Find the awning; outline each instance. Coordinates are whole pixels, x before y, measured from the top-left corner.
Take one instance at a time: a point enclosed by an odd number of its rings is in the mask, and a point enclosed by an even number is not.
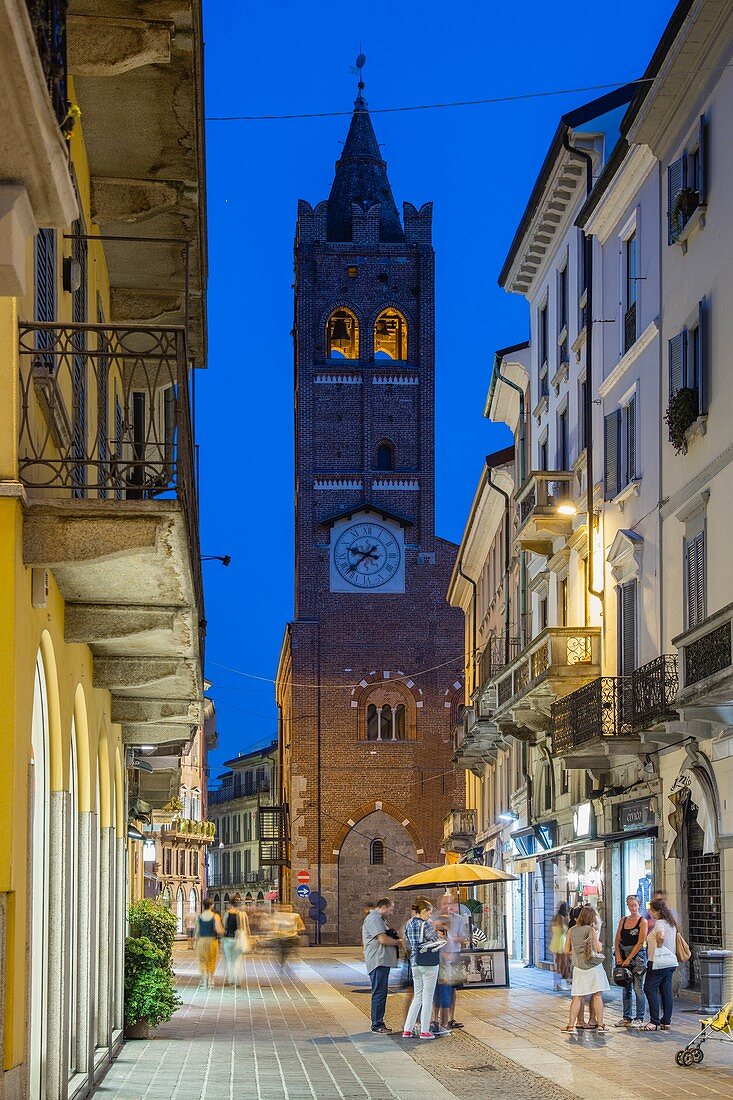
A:
[[[602,839],[604,845],[609,846],[622,841],[644,838],[656,838],[658,835],[658,826],[648,826],[648,827],[632,830],[628,830],[606,835]]]
[[[537,860],[551,859],[563,854],[570,854],[574,852],[587,851],[610,846],[621,841],[647,837],[657,837],[658,833],[657,825],[640,829],[608,834],[594,838],[583,838],[542,851],[535,852]]]

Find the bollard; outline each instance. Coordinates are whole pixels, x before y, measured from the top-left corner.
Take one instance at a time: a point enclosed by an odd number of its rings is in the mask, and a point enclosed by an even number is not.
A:
[[[705,950],[698,953],[700,976],[701,1002],[701,1010],[706,1013],[715,1013],[721,1009],[725,1001],[724,994],[724,984],[727,959],[733,953],[723,950]]]

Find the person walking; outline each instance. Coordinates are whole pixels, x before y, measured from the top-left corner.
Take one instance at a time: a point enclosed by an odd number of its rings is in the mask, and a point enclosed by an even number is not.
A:
[[[644,990],[649,1007],[650,1022],[644,1026],[644,1031],[670,1030],[673,1006],[672,982],[678,966],[677,945],[678,923],[669,907],[661,898],[655,898],[649,904],[650,914],[654,921],[653,929],[647,940],[649,963],[646,975]]]
[[[185,915],[184,920],[184,931],[185,931],[188,943],[188,949],[193,951],[194,947],[195,934],[197,922],[197,916],[195,912],[189,910]]]
[[[606,1030],[603,1020],[603,1006],[602,993],[610,988],[603,964],[603,952],[596,927],[597,913],[592,906],[584,906],[578,915],[576,924],[568,930],[566,941],[566,953],[572,955],[573,971],[569,1019],[564,1031],[570,1032],[574,1030],[585,996],[591,996],[591,1010],[595,1023],[584,1025],[578,1024],[579,1030]]]
[[[420,1040],[433,1040],[437,1038],[430,1029],[434,994],[437,982],[440,951],[447,943],[445,933],[439,933],[429,921],[434,907],[426,897],[418,897],[412,904],[413,917],[408,921],[405,930],[405,938],[409,947],[413,978],[414,995],[408,1011],[403,1030],[403,1038],[412,1038],[417,1020],[420,1015]]]
[[[647,937],[647,921],[640,913],[640,901],[637,894],[632,894],[627,897],[626,902],[629,912],[626,917],[622,917],[617,928],[614,941],[614,952],[616,964],[627,968],[632,976],[629,984],[622,987],[623,1016],[616,1026],[623,1027],[642,1027],[645,1009],[644,992],[644,984],[648,961],[646,945]],[[631,1015],[635,1001],[635,1014]]]
[[[229,903],[222,922],[224,934],[222,944],[226,965],[226,984],[237,985],[239,980],[241,961],[249,941],[247,916],[241,909],[241,895],[235,894]]]
[[[212,987],[218,956],[218,940],[223,934],[223,927],[219,914],[214,911],[211,899],[206,899],[203,903],[202,911],[198,918],[196,932],[196,948],[203,984],[208,987]]]
[[[389,971],[398,965],[398,949],[402,941],[394,929],[389,928],[388,920],[394,912],[394,902],[389,898],[381,898],[365,915],[362,926],[362,941],[367,972],[369,976],[371,987],[371,1031],[375,1033],[390,1034],[393,1030],[387,1026],[384,1019],[388,992]]]
[[[570,981],[570,962],[565,950],[569,919],[568,906],[566,902],[561,902],[551,922],[550,952],[554,955],[553,980],[553,989],[559,992],[563,987],[561,983]]]

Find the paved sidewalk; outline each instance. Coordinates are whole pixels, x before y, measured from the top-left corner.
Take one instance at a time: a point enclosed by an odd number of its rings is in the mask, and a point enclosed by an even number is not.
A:
[[[246,985],[242,988],[223,987],[220,972],[214,989],[200,989],[193,955],[176,948],[175,965],[184,1004],[169,1023],[161,1026],[150,1040],[128,1042],[94,1094],[98,1100],[266,1100],[330,1100],[334,1098],[364,1100],[456,1100],[454,1094],[442,1086],[389,1036],[371,1035],[365,1016],[305,962],[282,970],[267,958],[251,957],[246,960]]]

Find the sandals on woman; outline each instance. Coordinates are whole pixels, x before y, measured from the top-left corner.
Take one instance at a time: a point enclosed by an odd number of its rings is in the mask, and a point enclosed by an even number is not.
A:
[[[641,1030],[648,1032],[655,1032],[661,1030],[661,1026],[650,1022],[644,1025]]]
[[[574,1025],[569,1024],[562,1028],[561,1029],[562,1032],[572,1033],[575,1029]]]

